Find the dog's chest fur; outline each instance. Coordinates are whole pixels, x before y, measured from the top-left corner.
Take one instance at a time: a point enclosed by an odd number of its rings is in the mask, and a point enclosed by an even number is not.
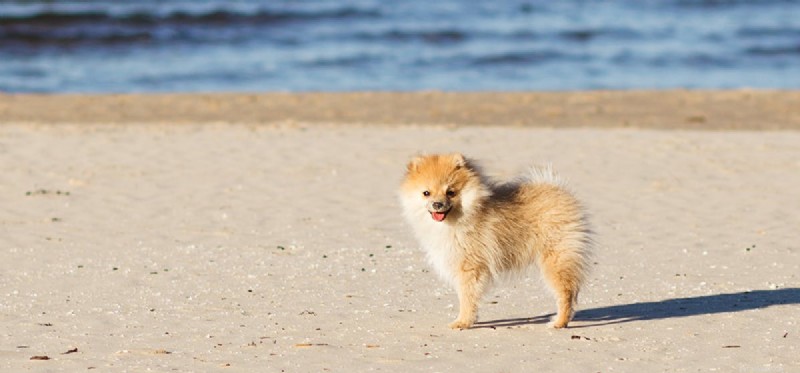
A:
[[[437,223],[435,224],[420,224],[417,233],[419,239],[426,253],[427,260],[434,268],[439,276],[450,284],[453,285],[457,283],[456,273],[465,253],[466,246],[474,243],[469,241],[469,236],[466,232],[451,225]]]

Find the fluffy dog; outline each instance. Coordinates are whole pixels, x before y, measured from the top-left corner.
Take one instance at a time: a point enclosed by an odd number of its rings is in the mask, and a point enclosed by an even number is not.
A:
[[[428,260],[440,276],[457,290],[459,301],[459,313],[457,319],[448,325],[454,329],[468,329],[476,322],[478,303],[491,284],[506,273],[520,273],[532,265],[538,266],[543,278],[556,297],[557,313],[549,325],[555,328],[565,328],[573,316],[579,291],[586,278],[592,241],[592,236],[581,205],[550,169],[533,169],[528,176],[506,183],[496,184],[484,177],[474,162],[459,154],[418,156],[409,162],[400,193],[405,215],[426,253]]]

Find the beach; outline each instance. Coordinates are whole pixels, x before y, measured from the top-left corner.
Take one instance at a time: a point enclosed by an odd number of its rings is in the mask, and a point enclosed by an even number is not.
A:
[[[461,93],[434,91],[416,92],[288,93],[245,94],[233,93],[181,94],[34,95],[30,94],[0,94],[0,117],[6,122],[41,124],[197,124],[220,123],[262,125],[291,124],[399,125],[540,127],[549,128],[618,128],[714,130],[800,130],[800,92],[781,90],[754,90],[742,89],[715,91],[682,90],[660,91],[605,91]]]
[[[46,95],[0,94],[0,370],[6,372],[43,371],[276,372],[344,371],[606,372],[646,371],[793,372],[800,370],[800,248],[796,237],[800,224],[800,91],[677,91],[596,91],[540,93],[343,93]],[[552,164],[589,211],[597,239],[594,265],[573,322],[563,331],[545,326],[556,305],[536,274],[500,284],[481,302],[478,326],[457,332],[446,327],[457,316],[457,295],[433,274],[401,213],[397,192],[407,162],[414,154],[456,151],[479,160],[488,173],[499,180],[516,176],[532,165]]]

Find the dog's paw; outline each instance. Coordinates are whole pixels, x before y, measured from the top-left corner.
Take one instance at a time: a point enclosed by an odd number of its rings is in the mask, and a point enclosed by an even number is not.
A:
[[[546,325],[550,328],[555,329],[562,329],[567,328],[568,324],[568,321],[564,321],[555,320],[551,321]]]
[[[474,323],[469,321],[455,320],[448,325],[451,329],[460,330],[469,329],[473,324]]]

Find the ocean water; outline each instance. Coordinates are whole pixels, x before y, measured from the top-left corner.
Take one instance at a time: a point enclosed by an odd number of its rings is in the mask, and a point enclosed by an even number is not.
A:
[[[92,0],[88,1],[0,1],[0,92],[153,92],[420,90],[436,89],[449,91],[710,88],[800,88],[800,0],[621,0],[615,1],[535,0],[458,1],[454,0],[228,1],[139,0],[135,1]]]

